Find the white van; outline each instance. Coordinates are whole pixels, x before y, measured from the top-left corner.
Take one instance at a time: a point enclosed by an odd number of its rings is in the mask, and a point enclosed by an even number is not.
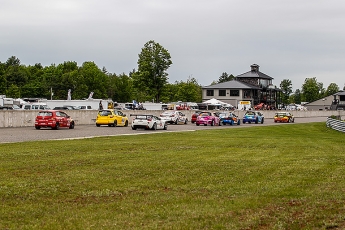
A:
[[[21,107],[25,110],[47,110],[51,109],[46,105],[48,104],[42,103],[33,103],[29,104],[26,104]]]
[[[77,106],[78,109],[85,110],[92,110],[92,107],[89,105],[80,105],[82,106]]]

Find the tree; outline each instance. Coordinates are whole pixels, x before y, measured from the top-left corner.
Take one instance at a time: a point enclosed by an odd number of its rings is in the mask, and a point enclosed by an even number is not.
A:
[[[325,94],[325,96],[329,96],[335,94],[335,93],[339,92],[339,88],[337,84],[335,83],[330,83],[330,84],[327,88]]]
[[[83,77],[83,81],[84,83],[87,87],[87,92],[84,92],[88,95],[90,92],[94,92],[94,97],[97,98],[106,98],[107,96],[107,91],[109,84],[109,77],[93,62],[84,62],[81,67],[80,66],[79,72]]]
[[[233,80],[235,78],[232,74],[230,75],[229,75],[225,72],[223,72],[221,76],[219,78],[218,83],[221,83]]]
[[[287,104],[289,103],[289,97],[292,92],[293,92],[292,89],[292,85],[291,80],[285,79],[281,81],[280,86],[280,87],[282,91],[282,103]]]
[[[302,86],[302,92],[304,97],[307,102],[312,102],[320,98],[320,84],[318,83],[316,78],[315,77],[313,78],[306,78],[304,83]]]
[[[178,88],[179,86],[179,82],[176,81],[174,84],[169,83],[164,86],[164,89],[160,100],[165,103],[171,102],[178,101],[178,99],[177,94],[179,90]]]
[[[301,104],[302,99],[301,98],[301,94],[300,89],[296,89],[294,95],[294,103],[299,104]]]
[[[178,83],[177,101],[192,102],[201,102],[202,100],[201,95],[202,97],[202,91],[201,86],[200,86],[195,78],[189,78],[186,82],[182,82]]]
[[[159,102],[164,87],[167,83],[168,79],[168,73],[166,72],[172,63],[170,53],[158,43],[151,40],[145,44],[144,47],[139,55],[138,64],[138,70],[133,76],[134,84],[136,88],[140,91],[148,91],[151,96],[155,98],[156,102]]]
[[[110,84],[108,87],[109,92],[107,97],[111,98],[115,101],[120,102],[130,102],[134,99],[133,92],[133,82],[132,78],[123,73],[124,74],[122,74],[118,76],[115,74],[113,74],[109,76]]]

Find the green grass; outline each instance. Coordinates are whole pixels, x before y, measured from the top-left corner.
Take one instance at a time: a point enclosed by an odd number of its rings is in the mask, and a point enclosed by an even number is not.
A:
[[[345,167],[344,134],[327,128],[324,122],[317,123],[206,130],[202,131],[130,136],[108,137],[81,140],[32,142],[0,145],[0,229],[340,229],[345,228]]]

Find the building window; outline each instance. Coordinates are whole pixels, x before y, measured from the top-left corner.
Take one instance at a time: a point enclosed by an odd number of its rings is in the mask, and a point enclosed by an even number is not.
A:
[[[214,96],[214,90],[207,90],[207,96]]]
[[[239,96],[239,90],[230,90],[230,96]]]
[[[226,90],[219,90],[219,96],[226,96]]]

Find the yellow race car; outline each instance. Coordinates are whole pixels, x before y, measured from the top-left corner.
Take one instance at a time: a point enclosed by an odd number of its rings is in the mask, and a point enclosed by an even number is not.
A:
[[[105,109],[98,111],[98,112],[96,120],[96,126],[99,127],[102,125],[106,125],[115,127],[118,126],[123,126],[127,127],[128,125],[128,117],[119,110],[109,109]]]
[[[292,122],[292,123],[294,122],[294,118],[292,114],[288,112],[277,112],[274,117],[274,122],[288,122],[286,123]]]

